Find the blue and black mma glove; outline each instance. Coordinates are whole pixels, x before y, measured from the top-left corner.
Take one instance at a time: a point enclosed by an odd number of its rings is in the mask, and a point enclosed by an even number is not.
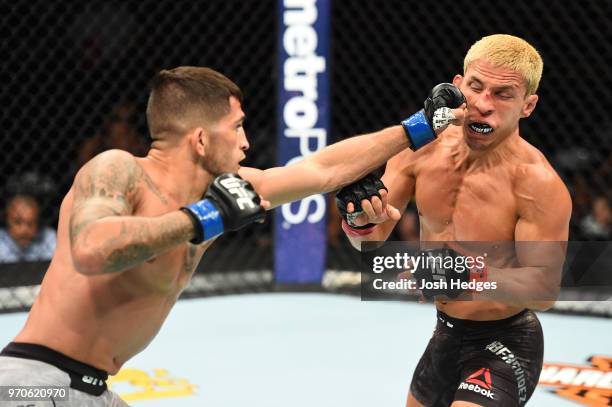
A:
[[[425,101],[423,109],[401,122],[410,142],[410,148],[414,151],[436,139],[435,131],[451,123],[455,118],[451,110],[460,107],[465,101],[465,97],[457,87],[449,83],[441,83],[434,87]],[[359,231],[371,231],[375,224],[356,226],[353,221],[362,213],[361,202],[364,198],[370,200],[376,195],[380,198],[379,189],[387,189],[381,181],[379,172],[375,172],[341,189],[336,195],[336,203],[343,220],[343,226],[347,225],[351,230],[344,229],[349,233],[365,234]],[[355,206],[354,212],[349,214],[346,209],[349,202],[353,202]]]
[[[410,148],[415,151],[436,139],[436,135],[435,131],[446,126],[455,119],[450,109],[456,109],[466,102],[463,94],[457,87],[449,83],[441,83],[434,87],[425,101],[423,109],[401,122],[410,141]]]
[[[234,231],[254,222],[262,222],[265,218],[265,210],[260,204],[261,200],[249,182],[244,180],[237,174],[226,173],[217,177],[209,187],[205,195],[205,199],[199,201],[181,208],[191,219],[194,225],[196,236],[190,243],[198,244],[215,237],[227,231]]]

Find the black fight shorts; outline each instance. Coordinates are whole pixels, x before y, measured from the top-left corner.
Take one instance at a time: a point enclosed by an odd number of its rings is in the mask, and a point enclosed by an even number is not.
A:
[[[523,406],[531,396],[537,384],[542,367],[543,357],[543,333],[537,316],[531,310],[524,310],[516,315],[503,320],[489,321],[475,321],[455,319],[441,312],[437,314],[438,322],[433,335],[414,372],[410,390],[414,397],[427,407],[450,406],[453,401],[465,401],[487,406]]]

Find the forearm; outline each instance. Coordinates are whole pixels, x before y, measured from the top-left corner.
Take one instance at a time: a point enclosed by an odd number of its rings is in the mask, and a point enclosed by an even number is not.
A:
[[[304,159],[313,161],[316,166],[327,174],[326,184],[320,186],[324,193],[335,190],[365,176],[369,173],[385,164],[392,157],[409,147],[409,141],[402,126],[397,125],[369,134],[356,136],[331,145]]]
[[[75,265],[80,272],[88,275],[119,272],[127,270],[155,257],[175,247],[179,244],[187,242],[194,237],[194,227],[192,222],[186,214],[180,211],[176,211],[157,217],[139,217],[113,216],[102,218],[86,225],[72,244],[72,252]]]
[[[559,276],[549,268],[544,267],[496,268],[492,267],[487,269],[487,276],[486,280],[491,283],[495,282],[495,289],[491,289],[473,292],[472,298],[476,300],[491,300],[503,303],[509,305],[541,310],[545,310],[551,307],[556,300],[559,293]]]
[[[377,241],[369,236],[371,235],[358,236],[360,235],[353,235],[345,232],[345,234],[350,243],[356,250],[361,251],[361,246],[362,242],[375,241]]]
[[[326,192],[339,188],[359,179],[381,166],[392,157],[409,147],[415,150],[434,140],[436,136],[435,131],[441,131],[450,123],[459,124],[465,113],[465,98],[458,88],[450,84],[440,84],[433,88],[425,104],[425,109],[416,113],[403,121],[401,125],[393,126],[372,134],[354,137],[326,148],[309,157],[310,159],[317,160],[320,167],[331,169],[333,175]],[[416,145],[410,145],[411,139]]]
[[[262,197],[270,202],[272,207],[299,200],[314,194],[325,193],[339,189],[343,186],[363,177],[384,164],[395,155],[408,147],[409,143],[404,130],[401,126],[394,126],[374,133],[350,138],[326,147],[296,163],[283,167],[270,168],[264,171],[242,167],[238,173],[245,179],[252,183],[255,189]]]

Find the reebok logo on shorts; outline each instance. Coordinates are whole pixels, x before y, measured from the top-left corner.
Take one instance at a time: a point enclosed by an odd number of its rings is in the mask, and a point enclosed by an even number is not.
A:
[[[493,392],[491,391],[492,387],[491,373],[489,368],[481,368],[472,374],[462,382],[460,384],[458,388],[462,390],[467,390],[475,392],[489,399],[493,400],[495,396]]]
[[[465,381],[468,383],[479,385],[486,389],[492,389],[492,383],[491,376],[489,368],[482,368],[468,377]]]

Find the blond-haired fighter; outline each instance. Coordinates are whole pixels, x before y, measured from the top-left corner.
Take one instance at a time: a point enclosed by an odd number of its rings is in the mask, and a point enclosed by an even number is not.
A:
[[[201,256],[220,234],[263,219],[264,209],[320,192],[333,190],[363,176],[410,145],[404,129],[399,125],[330,146],[293,165],[263,171],[239,167],[249,146],[244,129],[240,89],[226,77],[210,69],[198,67],[181,67],[161,72],[154,78],[147,108],[147,119],[153,143],[147,157],[137,158],[126,152],[113,150],[98,155],[80,169],[60,208],[57,248],[25,326],[0,355],[0,385],[70,386],[70,404],[76,406],[108,406],[125,404],[113,392],[107,391],[105,381],[109,373],[114,375],[126,361],[146,347],[156,334],[191,276]],[[460,120],[464,109],[455,109],[454,114]],[[269,202],[260,200],[252,186]],[[231,172],[238,172],[253,184],[246,181]]]
[[[544,253],[513,241],[567,241],[571,206],[570,197],[566,187],[541,152],[524,140],[519,133],[519,120],[531,116],[538,100],[536,93],[543,69],[543,61],[534,47],[519,37],[499,34],[485,37],[473,44],[465,56],[463,75],[456,75],[452,81],[466,97],[468,113],[462,126],[450,126],[436,139],[428,136],[429,143],[416,151],[406,150],[389,160],[382,180],[388,188],[387,202],[392,206],[403,209],[414,196],[420,219],[420,240],[453,242],[478,241],[486,242],[505,241],[516,247],[515,263],[487,265],[488,279],[498,281],[497,292],[474,294],[474,298],[489,301],[449,301],[458,291],[424,291],[425,296],[446,295],[437,297],[438,325],[414,373],[407,406],[522,406],[534,391],[542,365],[543,337],[537,317],[530,309],[546,309],[552,305],[559,275],[555,274],[563,260],[563,251]],[[398,220],[388,218],[389,208],[383,213],[378,197],[360,201],[355,196],[363,197],[364,186],[379,181],[368,177],[342,189],[338,195],[340,209],[345,211],[344,229],[355,247],[359,248],[360,242],[386,240]],[[460,277],[456,270],[431,267],[413,270],[421,280],[433,281],[439,272],[447,276]],[[448,247],[433,253],[458,255]],[[481,273],[469,275],[463,272],[466,279],[482,278]],[[420,134],[419,130],[406,125],[408,131]]]

